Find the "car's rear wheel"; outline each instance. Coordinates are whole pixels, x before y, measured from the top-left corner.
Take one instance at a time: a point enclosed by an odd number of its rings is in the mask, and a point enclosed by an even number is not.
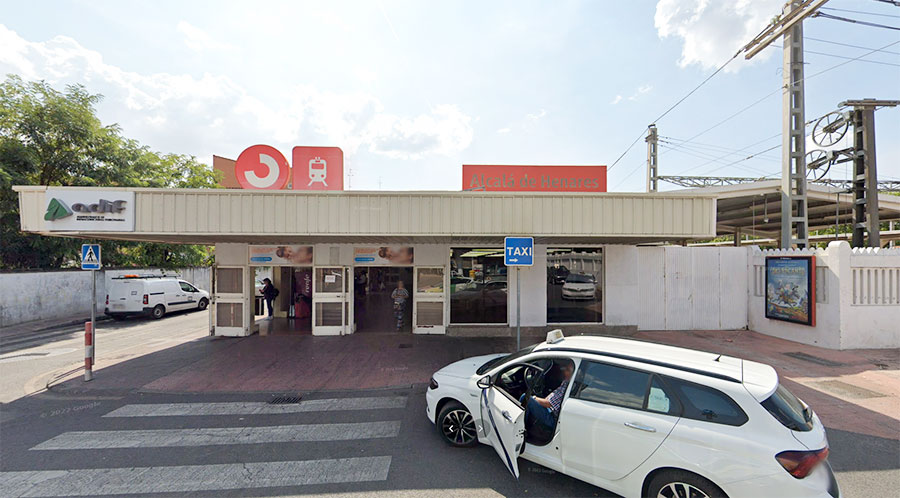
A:
[[[152,318],[157,319],[161,319],[165,314],[165,309],[163,305],[158,305],[153,308],[153,309],[151,313]]]
[[[727,496],[720,488],[710,481],[698,475],[685,471],[672,470],[663,472],[653,477],[648,486],[646,496],[654,498],[727,498]]]
[[[470,412],[461,404],[455,401],[450,401],[443,407],[438,415],[437,422],[437,427],[442,437],[447,443],[457,447],[471,447],[477,445],[477,431],[474,420]]]

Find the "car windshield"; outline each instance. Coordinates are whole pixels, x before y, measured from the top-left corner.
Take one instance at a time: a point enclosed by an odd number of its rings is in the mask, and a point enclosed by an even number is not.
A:
[[[783,385],[779,385],[776,390],[771,396],[761,403],[766,410],[783,425],[792,430],[804,432],[811,430],[813,426],[811,413],[805,405]]]
[[[595,281],[593,275],[579,274],[571,274],[567,276],[566,281],[568,283],[592,283]]]
[[[476,373],[479,375],[483,374],[495,366],[503,364],[509,361],[511,361],[531,353],[538,344],[534,344],[506,356],[502,356],[489,360],[477,369]]]

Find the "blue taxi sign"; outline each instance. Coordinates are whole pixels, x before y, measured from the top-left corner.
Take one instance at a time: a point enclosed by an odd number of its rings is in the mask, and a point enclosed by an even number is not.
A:
[[[532,237],[506,237],[504,245],[504,264],[507,266],[533,266],[533,255],[534,243]]]

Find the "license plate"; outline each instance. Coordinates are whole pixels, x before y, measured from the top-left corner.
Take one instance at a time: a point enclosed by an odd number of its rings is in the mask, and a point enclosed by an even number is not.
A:
[[[112,309],[123,309],[124,307],[124,305],[120,304],[112,304]]]

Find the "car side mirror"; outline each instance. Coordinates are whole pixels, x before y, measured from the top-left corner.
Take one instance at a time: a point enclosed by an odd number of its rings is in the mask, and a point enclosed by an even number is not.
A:
[[[481,390],[488,389],[491,387],[491,378],[488,374],[478,380],[476,384]]]

